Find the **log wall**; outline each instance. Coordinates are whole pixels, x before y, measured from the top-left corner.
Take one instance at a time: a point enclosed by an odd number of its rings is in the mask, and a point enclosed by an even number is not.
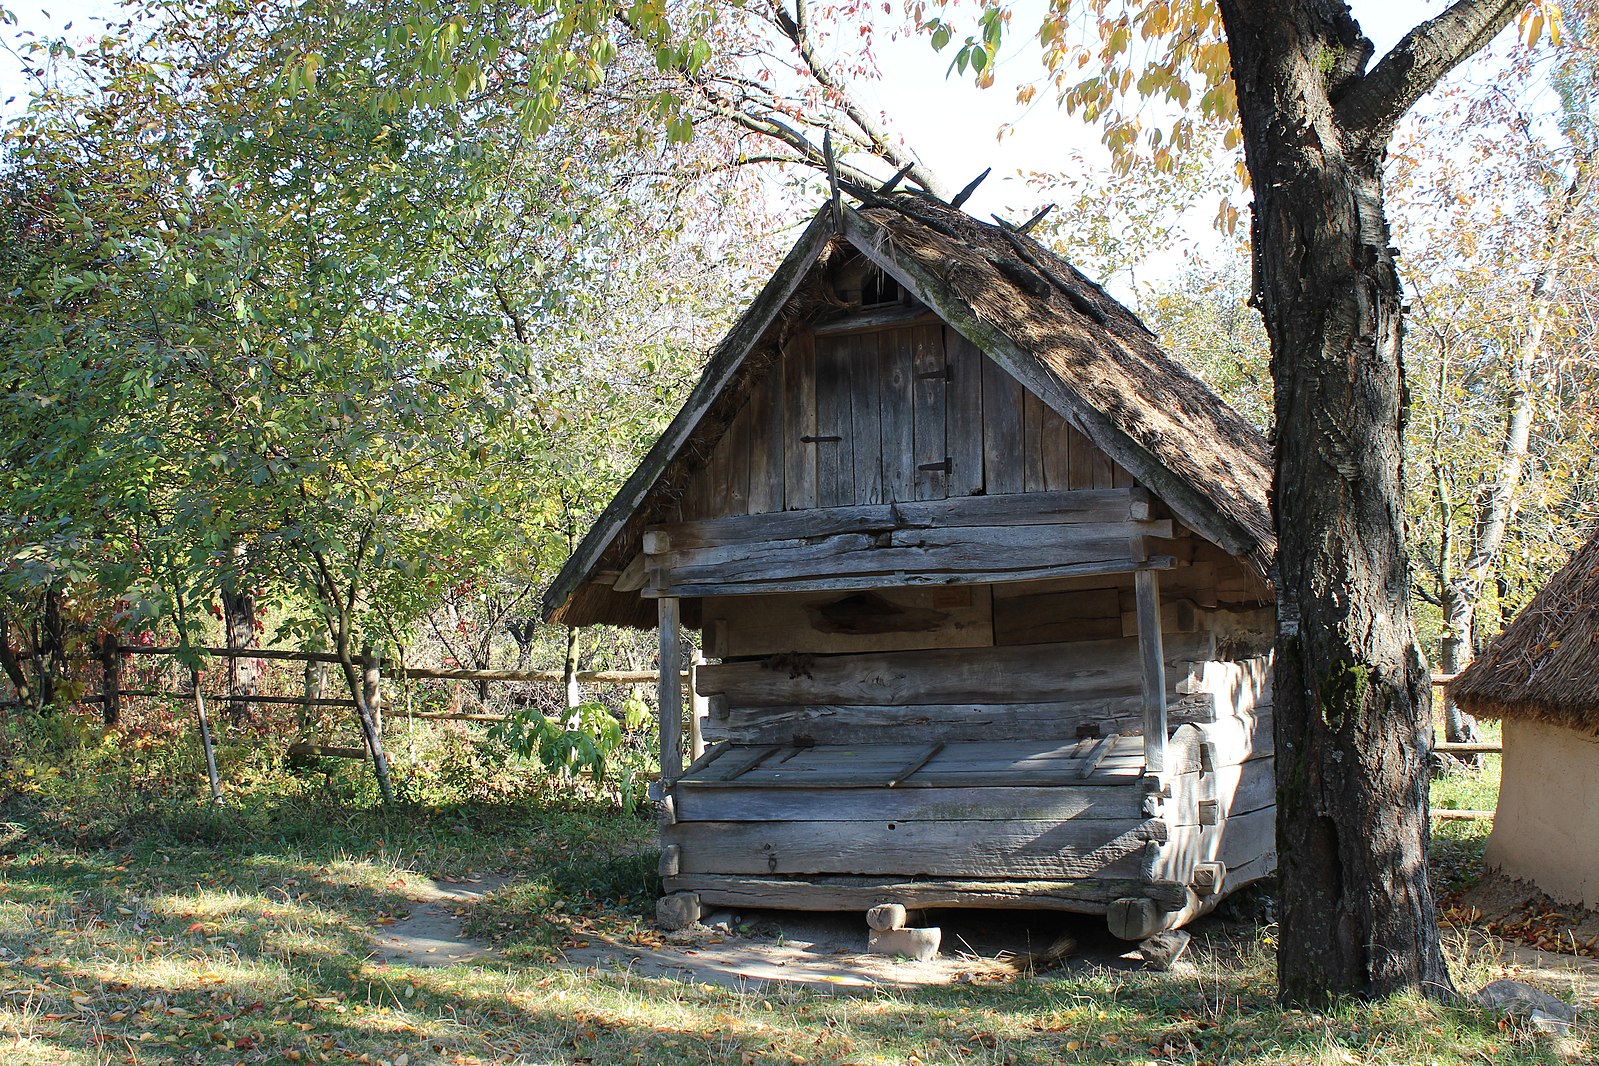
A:
[[[820,336],[807,331],[790,338],[766,379],[753,383],[745,402],[688,486],[681,502],[681,519],[892,502],[1058,490],[1129,487],[1133,478],[1021,384],[952,329],[936,322]]]

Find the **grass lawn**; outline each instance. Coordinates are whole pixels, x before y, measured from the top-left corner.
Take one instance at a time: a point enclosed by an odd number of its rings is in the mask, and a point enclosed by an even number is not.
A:
[[[1569,1061],[1578,1040],[1562,1047],[1481,1014],[1409,999],[1316,1012],[1283,1012],[1274,1002],[1270,925],[1199,945],[1198,970],[1172,975],[1101,970],[1069,978],[845,995],[792,989],[746,994],[716,987],[562,968],[558,949],[571,939],[637,928],[653,902],[650,819],[618,813],[610,801],[563,796],[547,786],[511,801],[472,800],[386,815],[305,797],[267,802],[242,795],[216,813],[181,804],[95,809],[80,791],[73,805],[41,794],[11,796],[0,808],[0,1063],[460,1063],[950,1063],[954,1064],[1093,1063],[1524,1063]],[[480,906],[475,928],[502,936],[508,951],[491,963],[422,970],[368,961],[372,935],[411,906],[408,896],[424,876],[494,869],[515,874],[514,885]],[[1486,827],[1459,823],[1442,829],[1451,863],[1467,864]],[[1462,987],[1476,988],[1489,976],[1481,967],[1460,975]]]

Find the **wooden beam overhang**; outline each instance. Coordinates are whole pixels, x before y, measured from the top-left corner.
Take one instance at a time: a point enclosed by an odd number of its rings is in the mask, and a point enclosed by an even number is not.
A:
[[[846,204],[840,208],[841,232],[848,242],[1040,398],[1170,506],[1185,525],[1238,558],[1254,559],[1260,547],[1246,530],[1220,512],[1197,487],[1174,475],[1152,452],[1103,413],[1083,401],[1070,387],[1021,345],[982,317],[979,310],[958,296],[933,268],[912,255],[896,253],[892,235]]]
[[[1113,489],[972,497],[735,516],[658,527],[645,533],[642,594],[647,597],[688,597],[1018,581],[1054,577],[1125,573],[1173,566],[1173,557],[1149,554],[1146,538],[1171,538],[1172,521],[1148,518],[1147,496],[1134,489]]]

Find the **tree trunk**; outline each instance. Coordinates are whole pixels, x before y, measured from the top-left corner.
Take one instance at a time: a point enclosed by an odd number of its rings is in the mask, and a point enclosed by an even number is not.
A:
[[[256,631],[257,615],[254,595],[236,578],[224,583],[221,592],[226,642],[228,649],[239,650],[257,647]],[[263,660],[252,658],[229,658],[228,675],[230,698],[227,718],[236,725],[254,721],[257,709],[254,699],[259,694]]]
[[[1476,597],[1465,595],[1457,585],[1444,588],[1442,600],[1445,622],[1440,642],[1440,671],[1448,676],[1460,672],[1473,658],[1473,639]],[[1450,696],[1447,687],[1443,690],[1445,738],[1449,743],[1480,743],[1482,739],[1474,719],[1463,712]],[[1485,760],[1480,753],[1457,758],[1459,762],[1480,770]]]
[[[517,671],[528,671],[531,666],[531,655],[534,642],[536,619],[527,618],[520,621],[513,621],[507,624],[507,631],[518,647]]]
[[[1340,995],[1378,996],[1413,987],[1445,998],[1453,993],[1442,955],[1426,867],[1430,684],[1409,614],[1409,568],[1403,544],[1401,298],[1383,207],[1381,145],[1355,144],[1333,110],[1329,90],[1363,66],[1371,51],[1351,20],[1308,5],[1255,5],[1223,0],[1253,189],[1255,290],[1271,342],[1277,434],[1274,507],[1278,539],[1278,639],[1274,688],[1280,888],[1279,990],[1287,1002],[1320,1005]]]
[[[576,677],[580,659],[580,630],[575,627],[569,627],[563,669],[566,708],[570,711],[583,703],[582,687]]]

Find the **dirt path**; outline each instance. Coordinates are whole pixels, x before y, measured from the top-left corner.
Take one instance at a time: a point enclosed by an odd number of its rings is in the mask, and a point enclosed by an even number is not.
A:
[[[499,875],[469,876],[459,880],[430,880],[412,898],[416,904],[407,917],[381,929],[374,937],[374,960],[382,962],[399,963],[420,967],[436,967],[476,961],[495,955],[493,946],[467,938],[463,932],[463,919],[456,914],[463,907],[503,886],[508,879]]]
[[[1079,951],[1051,974],[1066,977],[1085,968],[1142,969],[1133,946],[1110,938],[1101,921],[1061,916],[943,915],[944,952],[934,961],[922,963],[866,954],[865,927],[860,915],[765,912],[737,915],[724,913],[707,917],[707,922],[650,946],[600,938],[563,953],[568,966],[753,989],[775,982],[841,991],[912,987],[1008,978],[1010,963],[1068,934],[1079,942]],[[374,937],[374,961],[435,968],[488,960],[496,956],[493,946],[464,936],[461,910],[509,882],[501,875],[469,876],[456,880],[431,880],[413,898],[416,904],[407,917],[380,930]],[[1486,961],[1494,975],[1523,980],[1573,1000],[1580,1010],[1599,1010],[1599,961],[1543,951],[1474,930],[1466,947],[1472,956]]]

